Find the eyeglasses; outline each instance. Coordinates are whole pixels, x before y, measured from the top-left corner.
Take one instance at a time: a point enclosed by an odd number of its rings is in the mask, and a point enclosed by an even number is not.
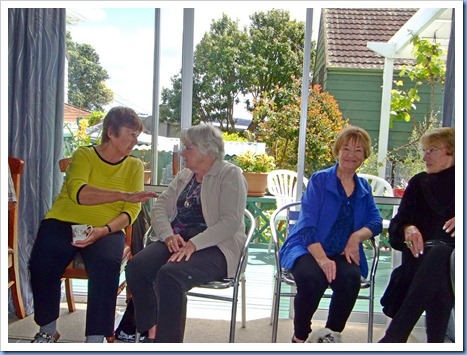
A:
[[[184,145],[186,146],[182,146],[181,151],[182,152],[186,152],[191,150],[196,147],[193,145]]]
[[[421,152],[421,156],[426,155],[430,156],[433,155],[440,150],[448,148],[446,147],[439,148],[433,147],[432,148],[424,149],[422,147]]]

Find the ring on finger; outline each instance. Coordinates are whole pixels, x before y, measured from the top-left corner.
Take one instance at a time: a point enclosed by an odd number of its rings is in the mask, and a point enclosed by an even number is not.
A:
[[[407,245],[407,247],[411,248],[409,247],[413,247],[413,241],[409,240],[407,240],[403,242]]]

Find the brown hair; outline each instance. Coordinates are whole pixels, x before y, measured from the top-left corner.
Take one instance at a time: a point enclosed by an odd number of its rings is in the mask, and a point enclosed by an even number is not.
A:
[[[109,133],[114,133],[118,138],[122,127],[133,129],[141,133],[143,129],[142,122],[141,120],[134,110],[128,107],[118,106],[119,107],[114,107],[109,110],[104,119],[103,128],[102,143],[106,143],[110,140]]]
[[[448,127],[439,127],[431,130],[425,133],[420,139],[420,141],[422,148],[427,148],[432,147],[441,148],[446,147],[446,151],[447,155],[455,156],[455,132],[454,128]]]
[[[359,127],[355,126],[349,126],[342,131],[338,136],[333,146],[332,152],[335,158],[337,158],[339,154],[340,149],[351,140],[355,140],[356,143],[360,143],[363,147],[364,151],[364,159],[366,159],[370,156],[371,152],[371,139],[368,133],[363,129]]]

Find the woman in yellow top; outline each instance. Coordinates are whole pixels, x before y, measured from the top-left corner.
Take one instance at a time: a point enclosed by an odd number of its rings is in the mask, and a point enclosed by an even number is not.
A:
[[[32,342],[56,342],[59,336],[56,328],[61,294],[61,279],[65,269],[79,251],[81,253],[89,277],[86,326],[86,342],[103,342],[104,337],[113,334],[115,317],[116,297],[125,238],[123,228],[134,222],[141,208],[140,203],[157,196],[153,193],[144,192],[144,169],[141,161],[130,155],[142,130],[141,121],[133,109],[122,107],[115,107],[110,110],[104,119],[102,144],[93,146],[78,148],[72,157],[61,192],[41,223],[30,258],[31,283],[34,301],[34,318],[40,329]],[[93,229],[84,240],[73,243],[71,226],[75,224],[92,225]]]

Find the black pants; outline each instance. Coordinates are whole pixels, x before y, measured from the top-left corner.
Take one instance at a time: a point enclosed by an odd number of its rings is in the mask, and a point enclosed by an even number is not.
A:
[[[306,254],[297,259],[291,271],[294,277],[297,288],[297,294],[294,301],[294,308],[295,312],[294,323],[295,336],[300,339],[305,340],[311,331],[311,320],[319,305],[321,299],[326,289],[330,286],[333,291],[327,320],[326,327],[337,332],[342,332],[355,304],[360,288],[360,270],[359,266],[353,263],[348,263],[343,255],[330,258],[336,262],[336,279],[329,284],[324,273],[314,258],[311,254]]]
[[[46,325],[59,318],[61,291],[61,280],[65,269],[79,251],[81,253],[88,275],[88,291],[85,335],[100,335],[109,336],[113,335],[114,329],[117,289],[118,289],[122,257],[125,239],[124,233],[120,231],[99,239],[93,244],[83,249],[77,248],[71,245],[72,239],[71,223],[59,221],[54,219],[42,220],[32,252],[30,262],[31,282],[34,304],[34,319],[39,326]]]
[[[427,343],[444,343],[448,323],[452,307],[454,306],[454,296],[451,283],[450,274],[450,258],[453,248],[446,245],[438,245],[424,251],[423,259],[415,273],[414,277],[407,294],[400,308],[395,315],[389,326],[380,342],[395,343],[406,342],[415,325],[425,310],[426,313],[426,321]]]
[[[192,254],[189,261],[183,260],[179,262],[167,262],[171,254],[165,244],[159,240],[150,244],[131,259],[127,266],[126,275],[129,290],[132,294],[135,311],[136,327],[140,334],[157,324],[156,342],[171,343],[183,341],[186,317],[186,292],[198,285],[215,280],[221,280],[227,276],[227,265],[225,257],[218,247],[212,247],[200,250]]]

